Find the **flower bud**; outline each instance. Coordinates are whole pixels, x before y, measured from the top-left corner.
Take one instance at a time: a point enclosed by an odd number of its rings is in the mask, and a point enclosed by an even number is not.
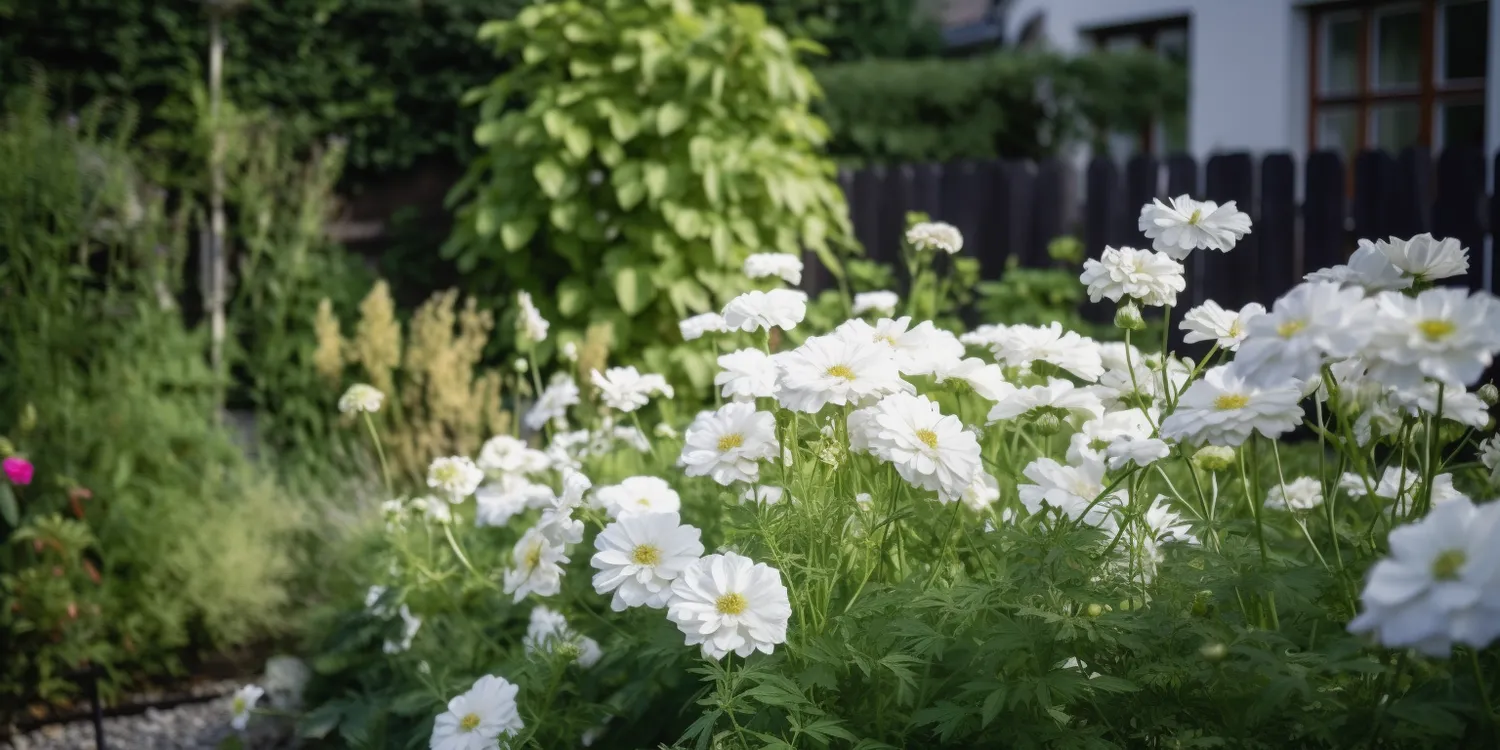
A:
[[[1228,655],[1228,648],[1224,643],[1207,643],[1200,647],[1199,652],[1204,659],[1211,662],[1217,662],[1222,660]]]
[[[517,358],[513,364],[513,369],[518,373],[523,374],[527,372],[529,366],[527,360],[524,358]]]
[[[1477,397],[1487,405],[1493,406],[1500,401],[1500,388],[1497,388],[1495,384],[1491,383],[1486,383],[1477,390]]]
[[[1054,435],[1061,430],[1063,420],[1057,414],[1051,410],[1044,410],[1033,418],[1032,425],[1039,434],[1046,436]]]
[[[1194,465],[1202,470],[1212,472],[1224,471],[1231,467],[1234,463],[1236,456],[1234,449],[1222,446],[1206,446],[1197,451],[1191,459]]]
[[[1144,330],[1146,326],[1139,307],[1132,302],[1126,302],[1118,307],[1114,317],[1114,325],[1120,329],[1136,331]]]
[[[14,445],[7,439],[3,437],[0,437],[0,458],[12,456],[15,452]]]
[[[1105,609],[1103,605],[1096,603],[1088,605],[1086,612],[1089,617],[1099,617],[1104,613]]]
[[[573,341],[566,341],[561,346],[559,352],[562,358],[569,363],[575,363],[578,359],[578,347]]]
[[[577,660],[581,655],[582,651],[578,644],[571,641],[563,641],[555,646],[555,653],[564,660],[569,662]]]

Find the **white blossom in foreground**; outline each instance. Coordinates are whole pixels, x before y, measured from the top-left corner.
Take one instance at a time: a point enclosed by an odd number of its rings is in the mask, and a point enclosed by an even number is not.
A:
[[[931,321],[924,321],[912,327],[910,317],[904,316],[897,319],[881,319],[873,326],[861,319],[850,319],[836,328],[832,335],[861,343],[870,342],[888,349],[902,375],[932,374],[939,367],[950,366],[963,358],[965,346],[950,332],[936,328]]]
[[[709,476],[722,485],[727,486],[735,482],[755,483],[759,476],[759,461],[775,459],[779,446],[775,433],[775,419],[772,413],[757,411],[752,403],[730,403],[715,411],[700,413],[686,430],[680,462],[687,476]]]
[[[1114,506],[1126,504],[1127,496],[1123,489],[1116,489],[1106,496],[1104,479],[1105,467],[1101,461],[1086,460],[1078,465],[1063,465],[1050,458],[1043,457],[1035,460],[1023,470],[1023,475],[1031,483],[1017,485],[1019,498],[1030,514],[1037,515],[1051,507],[1071,520],[1081,520],[1088,525],[1105,526],[1113,523],[1110,512]]]
[[[776,398],[784,407],[805,413],[817,413],[825,404],[846,405],[864,405],[895,392],[914,392],[914,387],[902,379],[889,347],[850,336],[827,335],[810,337],[800,347],[776,356],[781,386]]]
[[[533,474],[550,469],[551,462],[544,452],[531,448],[526,442],[509,435],[497,435],[486,441],[482,446],[475,464],[482,470],[498,475],[509,474]]]
[[[672,582],[686,569],[697,561],[704,551],[698,528],[681,523],[676,511],[625,516],[605,527],[594,540],[596,552],[589,562],[597,572],[593,578],[593,588],[601,595],[613,592],[611,607],[614,611],[622,611],[628,607],[643,606],[660,609],[666,606],[671,597]]]
[[[599,487],[595,493],[595,498],[603,507],[611,518],[619,518],[646,513],[677,512],[681,506],[680,496],[664,479],[652,476],[633,476],[622,480],[618,484]]]
[[[1124,299],[1133,299],[1146,306],[1176,306],[1176,295],[1185,289],[1184,269],[1181,263],[1164,254],[1127,247],[1114,248],[1106,246],[1099,259],[1089,259],[1085,262],[1080,280],[1086,287],[1091,301],[1098,302],[1105,298],[1118,302]]]
[[[372,386],[365,384],[354,384],[348,388],[338,401],[337,405],[340,412],[345,414],[364,413],[377,413],[383,404],[384,394]]]
[[[906,240],[917,251],[933,251],[940,250],[951,255],[960,252],[963,246],[963,237],[960,231],[952,225],[944,222],[923,222],[914,225],[906,231]]]
[[[568,624],[565,616],[545,606],[539,605],[532,608],[526,634],[523,638],[523,647],[528,654],[539,651],[554,652],[561,646],[569,646],[576,652],[575,659],[580,666],[588,670],[602,658],[602,651],[598,643],[593,639],[575,632]]]
[[[1018,389],[1005,379],[1003,371],[998,365],[986,362],[976,357],[970,357],[959,360],[948,360],[937,364],[932,373],[937,383],[970,390],[993,402],[1001,401],[1013,394]]]
[[[1026,367],[1037,361],[1045,362],[1067,371],[1088,382],[1096,382],[1104,371],[1097,344],[1072,331],[1065,331],[1060,323],[1054,322],[1046,326],[1016,325],[990,331],[987,344],[1000,364],[1011,367]]]
[[[987,415],[987,423],[1013,419],[1025,415],[1035,419],[1048,412],[1060,419],[1075,418],[1081,423],[1104,416],[1104,406],[1092,387],[1077,388],[1069,381],[1058,378],[1051,378],[1046,385],[1038,385],[1019,389],[994,405]]]
[[[714,376],[714,385],[721,387],[721,396],[738,401],[752,401],[756,398],[774,396],[778,389],[778,369],[772,356],[757,348],[747,348],[719,356],[717,361],[722,370]]]
[[[937,404],[925,397],[901,393],[888,396],[872,407],[860,411],[867,415],[860,419],[850,418],[850,430],[864,433],[861,442],[873,455],[894,465],[898,474],[913,486],[937,492],[941,503],[954,502],[972,484],[981,464],[980,448],[975,435],[967,430],[957,417],[941,413]]]
[[[607,406],[622,412],[632,412],[646,405],[652,395],[662,395],[669,399],[674,398],[674,391],[660,374],[642,374],[634,366],[610,367],[602,373],[596,369],[591,372],[591,381],[599,390],[601,397]]]
[[[1440,288],[1422,292],[1414,298],[1395,292],[1382,293],[1375,298],[1376,316],[1367,325],[1374,330],[1363,359],[1369,364],[1370,377],[1392,388],[1411,388],[1420,385],[1424,378],[1431,378],[1454,387],[1467,386],[1476,382],[1493,360],[1494,353],[1500,349],[1500,305],[1494,297],[1483,291],[1471,293],[1464,289]]]
[[[1228,366],[1219,366],[1210,369],[1184,392],[1174,412],[1162,421],[1159,432],[1163,438],[1189,443],[1228,446],[1238,446],[1247,440],[1254,430],[1269,438],[1275,438],[1301,424],[1303,416],[1301,384],[1291,380],[1285,385],[1263,388],[1249,385]]]
[[[526,427],[533,430],[541,430],[547,423],[565,421],[568,408],[580,403],[580,392],[576,382],[566,373],[559,372],[554,375],[531,408],[527,412],[523,421]]]
[[[1308,281],[1323,281],[1358,286],[1370,293],[1387,290],[1400,290],[1410,288],[1414,282],[1412,277],[1404,275],[1400,268],[1393,264],[1388,256],[1369,240],[1361,239],[1355,252],[1351,255],[1347,264],[1334,266],[1309,273],[1304,277]]]
[[[1138,222],[1138,228],[1146,237],[1154,240],[1153,248],[1176,260],[1183,260],[1195,249],[1209,249],[1226,252],[1232,249],[1243,236],[1251,231],[1251,222],[1248,215],[1237,210],[1235,202],[1231,201],[1221,206],[1212,201],[1198,202],[1185,194],[1164,203],[1159,199],[1143,206]]]
[[[513,595],[513,601],[518,602],[532,593],[542,596],[550,596],[560,592],[563,567],[569,560],[562,546],[552,543],[540,528],[534,527],[526,532],[516,543],[512,553],[513,566],[505,571],[503,592]]]
[[[1433,658],[1448,658],[1455,643],[1483,650],[1500,635],[1500,546],[1495,543],[1500,534],[1500,503],[1477,507],[1467,498],[1434,505],[1426,517],[1395,529],[1389,535],[1390,554],[1372,567],[1361,595],[1363,610],[1348,626],[1349,632],[1371,635],[1379,644],[1392,649],[1413,648]]]
[[[746,276],[753,279],[769,277],[777,277],[792,285],[800,284],[803,265],[801,259],[794,255],[786,253],[756,253],[748,256],[743,265],[743,271]]]
[[[893,316],[900,301],[899,296],[894,292],[882,290],[868,292],[856,293],[853,298],[852,314],[861,315],[867,312],[872,312],[882,316]]]
[[[1457,239],[1449,238],[1438,240],[1425,232],[1406,240],[1392,237],[1386,240],[1378,240],[1373,243],[1375,248],[1405,276],[1415,281],[1430,282],[1466,274],[1469,268],[1468,252]]]
[[[231,726],[238,731],[244,730],[257,703],[265,692],[261,687],[253,684],[247,684],[237,689],[233,695],[231,702]]]
[[[693,341],[708,333],[723,333],[729,330],[723,317],[719,313],[709,312],[689,317],[679,322],[679,329],[684,341]]]
[[[1246,325],[1247,337],[1239,348],[1234,364],[1237,372],[1249,382],[1259,385],[1271,385],[1294,379],[1306,381],[1316,379],[1325,359],[1342,359],[1353,355],[1363,347],[1370,337],[1369,321],[1373,314],[1372,305],[1364,297],[1362,290],[1326,282],[1302,283],[1276,301],[1271,311],[1253,319]]]
[[[807,297],[804,292],[786,289],[776,289],[768,292],[756,290],[745,293],[731,300],[725,307],[722,313],[727,329],[748,332],[773,328],[792,329],[805,318]]]
[[[672,584],[673,597],[668,606],[668,618],[677,625],[686,638],[686,645],[700,644],[704,657],[717,660],[732,652],[744,658],[757,650],[767,654],[773,653],[775,645],[785,643],[788,624],[792,611],[787,592],[778,570],[731,552],[706,556],[689,565]]]
[[[478,679],[470,690],[450,700],[445,712],[436,717],[430,741],[430,750],[493,750],[501,736],[511,737],[525,727],[518,710],[516,699],[519,687],[502,678],[490,674]]]
[[[535,306],[529,293],[521,290],[517,295],[517,300],[519,309],[518,330],[523,340],[533,344],[542,342],[548,337],[549,323],[542,316]]]
[[[1310,512],[1323,503],[1323,494],[1321,484],[1316,478],[1304,476],[1287,482],[1283,485],[1279,483],[1269,489],[1264,505],[1270,509],[1286,510],[1298,514]]]
[[[484,472],[467,457],[459,456],[437,458],[430,464],[427,479],[428,486],[443,493],[448,501],[456,504],[473,494],[485,478]]]
[[[1179,326],[1185,333],[1183,341],[1189,343],[1212,341],[1221,348],[1236,352],[1247,336],[1247,324],[1255,318],[1266,313],[1265,307],[1258,303],[1250,303],[1237,312],[1226,310],[1211,299],[1187,312]]]

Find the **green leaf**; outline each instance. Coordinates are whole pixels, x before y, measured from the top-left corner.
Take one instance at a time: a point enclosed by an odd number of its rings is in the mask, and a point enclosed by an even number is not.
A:
[[[584,127],[572,122],[564,131],[563,138],[565,146],[574,157],[581,160],[587,156],[592,146],[592,138]]]
[[[647,273],[632,267],[623,267],[614,275],[614,287],[617,299],[623,312],[632,316],[644,309],[655,296],[655,288]]]
[[[19,507],[11,485],[7,482],[0,482],[0,517],[12,528],[17,528],[19,524]]]
[[[670,172],[666,166],[656,163],[646,163],[643,170],[643,178],[646,189],[652,200],[660,200],[665,196]]]
[[[561,197],[567,178],[567,174],[563,166],[550,159],[546,159],[537,163],[533,169],[533,175],[542,191],[550,198],[555,199]]]
[[[559,285],[556,293],[559,312],[566,317],[572,317],[582,312],[588,308],[591,296],[588,287],[581,281],[577,279],[568,279]]]
[[[505,222],[500,229],[501,240],[506,250],[511,251],[519,249],[527,244],[537,231],[539,222],[534,216],[524,216]]]
[[[674,102],[668,102],[660,107],[656,114],[656,124],[659,135],[668,136],[682,128],[688,118],[688,112],[686,108]]]
[[[297,725],[297,735],[304,738],[321,739],[327,736],[341,721],[347,704],[342,701],[335,701],[321,706],[303,715]]]

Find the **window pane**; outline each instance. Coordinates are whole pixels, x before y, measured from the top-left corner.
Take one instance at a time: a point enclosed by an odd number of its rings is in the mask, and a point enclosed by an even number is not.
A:
[[[1360,44],[1359,21],[1357,16],[1340,15],[1327,17],[1323,22],[1322,59],[1319,64],[1322,71],[1321,87],[1324,93],[1333,94],[1355,93],[1358,89]]]
[[[1442,37],[1442,75],[1444,80],[1476,79],[1485,77],[1489,20],[1488,2],[1454,2],[1443,7]]]
[[[1139,36],[1132,34],[1126,34],[1122,35],[1114,35],[1106,38],[1103,45],[1104,49],[1113,52],[1122,52],[1136,50],[1143,46],[1142,40]]]
[[[1420,108],[1418,104],[1405,103],[1375,106],[1371,111],[1370,136],[1371,146],[1395,154],[1405,147],[1417,144],[1420,130]]]
[[[1439,147],[1458,145],[1474,146],[1482,148],[1484,144],[1484,104],[1479,101],[1450,102],[1439,106],[1438,127]]]
[[[1374,24],[1375,46],[1374,85],[1382,89],[1413,87],[1420,83],[1421,33],[1421,11],[1401,9],[1377,13]]]
[[[1324,108],[1318,113],[1317,128],[1317,148],[1337,151],[1342,155],[1347,163],[1357,151],[1358,123],[1358,112],[1351,108]]]

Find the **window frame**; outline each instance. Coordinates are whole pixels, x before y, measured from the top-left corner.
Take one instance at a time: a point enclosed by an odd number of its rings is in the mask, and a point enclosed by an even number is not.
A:
[[[1098,26],[1081,29],[1081,33],[1091,41],[1094,50],[1107,50],[1109,42],[1114,39],[1129,38],[1137,40],[1141,49],[1157,55],[1161,54],[1159,39],[1164,34],[1179,32],[1183,33],[1183,46],[1190,60],[1192,48],[1190,16],[1177,15],[1133,23]],[[1138,152],[1161,157],[1169,154],[1157,154],[1160,144],[1165,141],[1165,128],[1160,117],[1154,117],[1137,134]],[[1191,128],[1190,120],[1185,112],[1184,122]]]

